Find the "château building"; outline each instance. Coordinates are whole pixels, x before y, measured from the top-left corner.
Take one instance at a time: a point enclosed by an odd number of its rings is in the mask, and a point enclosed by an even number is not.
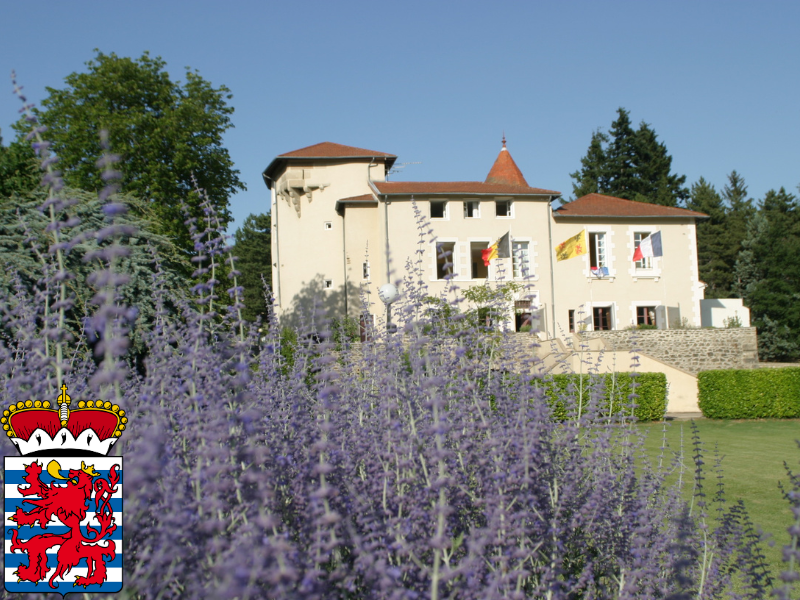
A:
[[[460,289],[504,279],[531,283],[534,291],[520,292],[508,308],[507,323],[519,327],[531,314],[538,319],[537,327],[549,337],[560,337],[577,330],[622,329],[637,323],[665,328],[681,325],[700,326],[704,284],[698,280],[696,220],[707,218],[703,213],[592,194],[559,206],[560,192],[529,185],[507,149],[504,138],[500,153],[483,181],[395,182],[386,177],[398,157],[392,154],[326,142],[278,155],[262,174],[271,194],[273,281],[276,313],[283,318],[297,317],[316,303],[336,315],[370,320],[385,314],[384,305],[377,300],[379,286],[402,278],[407,260],[417,260],[420,237],[417,211],[428,220],[437,242],[424,237],[423,276],[431,296],[444,291],[449,270]],[[589,251],[568,260],[557,261],[554,247],[583,230]],[[640,241],[659,231],[664,255],[631,260]],[[512,257],[494,259],[485,267],[481,252],[509,233]],[[363,290],[372,301],[365,314],[359,296]],[[451,269],[447,269],[442,251],[450,255]]]

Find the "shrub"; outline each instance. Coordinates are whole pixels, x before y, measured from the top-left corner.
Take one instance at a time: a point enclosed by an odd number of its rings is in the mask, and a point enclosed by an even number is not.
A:
[[[698,395],[700,409],[706,417],[719,419],[800,418],[800,368],[789,368],[769,368],[746,370],[723,370],[703,371],[698,374]]]
[[[629,409],[635,381],[635,402],[634,415],[638,421],[662,420],[666,411],[667,401],[667,385],[666,376],[662,373],[608,373],[603,375],[591,374],[557,374],[543,381],[547,398],[553,409],[555,418],[567,419],[567,406],[575,404],[583,393],[587,399],[590,393],[599,393],[601,398],[600,409],[603,415],[616,414]]]

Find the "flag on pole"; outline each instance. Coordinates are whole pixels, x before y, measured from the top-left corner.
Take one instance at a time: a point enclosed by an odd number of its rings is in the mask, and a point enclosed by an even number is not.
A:
[[[633,255],[633,261],[639,261],[646,257],[659,257],[663,256],[661,236],[661,231],[653,233],[640,242]]]
[[[485,266],[489,266],[491,260],[495,258],[507,258],[511,257],[510,246],[510,232],[508,232],[497,240],[493,245],[486,249],[482,250],[482,257]]]
[[[586,254],[588,250],[588,246],[586,242],[586,233],[583,229],[580,233],[567,239],[556,247],[556,256],[558,261],[566,260],[581,255]]]

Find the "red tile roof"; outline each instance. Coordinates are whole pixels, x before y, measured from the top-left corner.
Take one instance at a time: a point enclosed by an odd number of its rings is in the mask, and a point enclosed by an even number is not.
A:
[[[417,194],[427,195],[440,194],[480,194],[503,195],[560,195],[560,192],[556,191],[530,187],[504,184],[495,184],[480,182],[373,182],[376,187],[381,194],[396,194],[400,195]]]
[[[323,142],[317,144],[279,155],[277,158],[335,158],[358,157],[387,157],[396,158],[396,156],[391,154],[354,147],[328,142]]]
[[[703,219],[709,217],[703,213],[686,209],[669,207],[624,199],[595,193],[583,196],[572,202],[563,205],[554,211],[554,218],[567,217],[669,217],[698,218]]]
[[[499,154],[484,183],[490,184],[507,185],[524,187],[528,187],[527,182],[508,151],[505,146],[505,137],[503,143],[503,147]]]

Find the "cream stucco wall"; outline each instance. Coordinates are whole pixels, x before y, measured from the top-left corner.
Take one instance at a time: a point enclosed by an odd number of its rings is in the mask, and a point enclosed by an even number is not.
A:
[[[540,304],[550,304],[550,273],[547,224],[549,196],[513,200],[512,217],[496,217],[495,202],[510,199],[503,196],[484,196],[454,195],[446,197],[425,196],[398,198],[390,196],[387,207],[382,196],[379,208],[381,250],[385,249],[385,226],[387,215],[390,256],[393,282],[401,278],[407,260],[417,261],[417,248],[423,248],[422,265],[425,273],[423,279],[428,288],[428,295],[438,296],[445,291],[446,281],[437,279],[437,243],[455,243],[453,261],[454,283],[460,289],[486,284],[487,278],[472,279],[472,244],[486,248],[510,231],[512,240],[528,242],[530,271],[528,281]],[[493,259],[488,271],[488,281],[494,283],[502,278],[507,281],[513,278],[512,259]],[[448,201],[446,219],[430,219],[430,205],[432,201]],[[479,202],[479,217],[464,217],[464,202]],[[422,239],[416,224],[414,203],[429,222],[422,230]],[[386,260],[383,254],[382,282],[386,282]],[[509,306],[508,317],[513,320],[513,308]],[[519,299],[524,298],[528,292],[519,292]]]
[[[676,314],[674,309],[680,309],[680,318],[686,318],[691,326],[700,326],[700,301],[703,297],[702,286],[698,280],[695,224],[692,219],[634,219],[628,218],[574,219],[556,219],[552,229],[555,245],[585,229],[589,232],[604,232],[606,236],[609,275],[600,279],[591,274],[590,253],[553,264],[556,283],[555,304],[557,327],[565,333],[569,331],[569,310],[575,310],[575,326],[592,330],[592,306],[610,306],[612,310],[612,329],[622,329],[636,324],[636,306],[673,307],[668,325],[672,326]],[[661,231],[664,257],[652,259],[652,269],[637,270],[632,259],[634,251],[634,232],[651,233]]]
[[[363,249],[357,252],[355,239],[345,248],[346,239],[343,218],[336,210],[336,200],[370,193],[369,176],[378,181],[384,180],[384,160],[350,159],[349,160],[293,161],[277,174],[272,185],[272,223],[273,288],[276,299],[276,309],[280,317],[306,310],[315,302],[335,313],[341,314],[346,304],[345,280],[351,280],[351,272],[346,270],[357,257],[363,256]],[[308,188],[296,187],[305,182],[309,184]],[[348,254],[352,258],[349,266],[346,260]]]

